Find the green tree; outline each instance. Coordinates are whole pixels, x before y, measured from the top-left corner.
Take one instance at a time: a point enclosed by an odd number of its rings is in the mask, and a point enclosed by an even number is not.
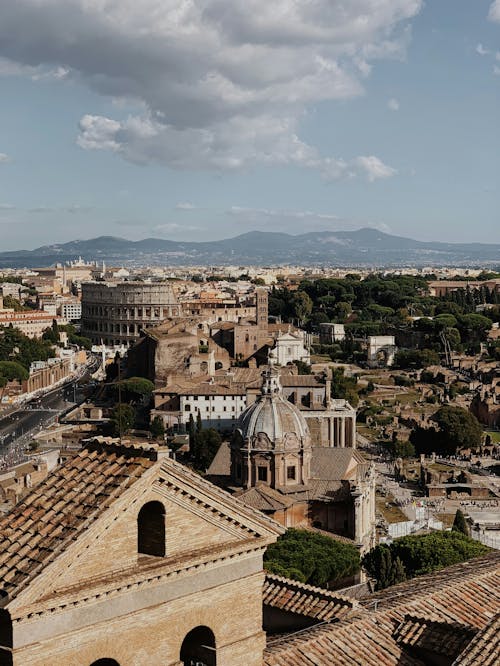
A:
[[[196,432],[196,425],[193,416],[192,412],[189,416],[188,428],[189,442],[190,450],[193,450],[194,444],[194,440]]]
[[[120,388],[122,397],[126,401],[133,401],[140,402],[145,405],[149,400],[154,389],[154,385],[150,380],[140,377],[132,377],[116,383],[113,387],[116,393]]]
[[[312,312],[313,306],[313,301],[306,292],[302,291],[298,291],[293,295],[292,300],[293,316],[298,319],[300,325],[304,324],[307,320]]]
[[[150,427],[150,431],[154,439],[163,439],[165,434],[165,429],[162,418],[157,415],[152,421]]]
[[[115,436],[121,436],[129,432],[133,426],[135,421],[135,416],[136,414],[134,408],[130,405],[126,404],[116,405],[111,414],[110,423]]]
[[[292,362],[297,368],[299,376],[300,375],[311,375],[312,373],[311,366],[307,363],[303,361],[299,360],[296,360]]]
[[[424,535],[412,535],[396,539],[389,545],[380,544],[365,555],[362,561],[363,566],[372,578],[376,579],[378,589],[394,584],[404,571],[404,575],[409,578],[424,574],[486,554],[491,549],[457,531],[449,532],[435,532]],[[398,557],[402,565],[397,564],[392,568]],[[384,554],[386,550],[390,550],[390,555]]]
[[[267,548],[264,558],[265,569],[271,572],[315,585],[324,586],[330,581],[339,580],[358,572],[360,567],[359,553],[355,546],[338,541],[325,535],[303,530],[291,528],[274,543]]]
[[[393,458],[406,458],[415,456],[415,448],[413,444],[409,441],[401,441],[396,439],[396,440],[390,442],[387,447],[390,453]]]
[[[457,509],[452,527],[452,531],[456,531],[461,533],[469,537],[469,531],[468,527],[467,522],[463,513],[460,509]]]
[[[214,428],[209,428],[197,431],[194,437],[194,444],[191,451],[194,464],[197,469],[205,471],[209,467],[221,444],[221,438],[219,433]]]
[[[475,448],[481,445],[482,437],[482,428],[478,420],[471,412],[461,407],[450,405],[444,405],[431,417],[438,427],[440,446],[440,452],[446,455],[454,455],[459,448]]]
[[[196,419],[196,431],[197,433],[201,432],[203,428],[202,421],[201,413],[199,409],[198,408]]]
[[[14,361],[0,361],[0,377],[4,378],[8,381],[18,380],[20,382],[29,378],[29,373],[23,365],[18,362]]]
[[[345,375],[343,368],[335,368],[332,370],[331,385],[331,397],[339,399],[346,399],[352,406],[357,407],[359,400],[359,396],[357,388],[357,377],[349,377]]]

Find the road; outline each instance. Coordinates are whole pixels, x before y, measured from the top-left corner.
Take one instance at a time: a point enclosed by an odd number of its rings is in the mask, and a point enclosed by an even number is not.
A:
[[[0,419],[0,459],[16,450],[24,448],[32,435],[54,422],[59,415],[77,402],[82,401],[84,388],[88,385],[91,373],[96,370],[96,361],[93,360],[83,375],[69,382],[63,386],[49,392],[12,412],[6,416]]]

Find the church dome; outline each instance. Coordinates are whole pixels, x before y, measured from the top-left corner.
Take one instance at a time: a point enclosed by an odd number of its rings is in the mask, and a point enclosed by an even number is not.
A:
[[[252,448],[285,448],[310,444],[310,435],[306,420],[297,407],[283,397],[277,373],[271,370],[266,376],[261,395],[255,403],[251,405],[241,414],[236,428],[243,439],[251,444]]]
[[[245,440],[257,440],[261,434],[265,434],[271,442],[277,442],[293,435],[300,441],[309,437],[309,431],[305,419],[296,407],[281,396],[264,396],[249,407],[242,413],[238,422],[237,428]]]

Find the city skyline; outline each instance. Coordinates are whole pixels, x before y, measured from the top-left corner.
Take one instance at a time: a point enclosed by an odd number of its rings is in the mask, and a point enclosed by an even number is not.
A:
[[[179,3],[158,1],[89,3],[81,0],[17,0],[4,8],[0,36],[0,74],[2,90],[0,149],[0,230],[3,250],[20,249],[106,234],[134,239],[154,236],[179,240],[205,240],[229,237],[255,229],[293,233],[370,227],[420,240],[498,242],[498,176],[500,140],[497,133],[500,72],[500,2],[456,0],[452,8],[445,1],[398,0],[356,1],[347,6],[322,0],[300,8],[285,0],[269,5],[260,0],[230,4],[224,0]]]

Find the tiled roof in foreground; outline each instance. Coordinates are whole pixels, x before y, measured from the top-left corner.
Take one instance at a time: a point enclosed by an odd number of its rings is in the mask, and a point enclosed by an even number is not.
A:
[[[343,617],[357,606],[357,601],[339,594],[320,588],[298,582],[290,579],[267,573],[263,590],[263,604],[269,606],[315,619],[324,622],[337,618]]]
[[[453,663],[453,666],[497,666],[500,662],[500,611],[486,626],[483,630],[477,633],[476,636],[468,646]]]
[[[498,621],[496,617],[500,607],[500,552],[496,551],[485,556],[397,585],[375,594],[360,602],[362,610],[355,610],[339,622],[319,625],[276,640],[270,640],[264,654],[264,666],[346,666],[350,665],[369,666],[421,666],[425,663],[419,659],[414,648],[433,650],[432,630],[437,627],[440,636],[454,634],[454,650],[465,649],[455,662],[456,666],[498,666]],[[411,645],[411,633],[418,634],[416,624],[426,628],[426,644]],[[468,648],[457,641],[457,625],[461,625],[469,637],[476,634]],[[409,620],[410,615],[414,620],[414,626],[407,625],[407,633],[402,629]],[[465,662],[469,650],[472,656]]]
[[[96,440],[89,443],[75,456],[57,468],[9,513],[0,520],[0,596],[12,598],[71,542],[100,514],[147,470],[154,465],[157,459],[157,451],[118,444],[102,443]]]
[[[459,655],[467,646],[475,636],[476,631],[466,626],[456,623],[437,622],[418,617],[406,616],[394,634],[396,642],[410,649],[423,650],[453,658]]]

